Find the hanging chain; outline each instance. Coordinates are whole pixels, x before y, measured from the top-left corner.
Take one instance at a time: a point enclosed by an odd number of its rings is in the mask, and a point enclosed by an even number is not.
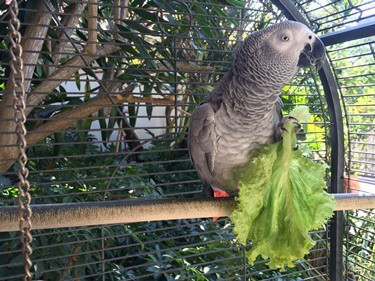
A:
[[[17,137],[17,143],[19,150],[18,164],[19,164],[18,176],[19,180],[18,186],[19,192],[19,212],[22,252],[24,259],[24,280],[32,280],[32,274],[30,270],[32,263],[30,256],[32,252],[31,244],[32,238],[30,231],[32,226],[31,221],[32,212],[30,207],[31,197],[29,192],[30,184],[27,179],[29,172],[26,166],[28,159],[25,151],[27,144],[25,136],[27,132],[25,127],[26,117],[24,111],[26,107],[25,96],[24,81],[22,52],[23,52],[21,44],[20,22],[17,17],[19,12],[18,7],[17,0],[12,0],[9,9],[10,18],[8,26],[10,32],[9,37],[10,46],[9,50],[10,58],[10,67],[11,71],[10,78],[11,85],[13,85],[13,91],[14,101],[13,105],[15,112],[16,131]]]

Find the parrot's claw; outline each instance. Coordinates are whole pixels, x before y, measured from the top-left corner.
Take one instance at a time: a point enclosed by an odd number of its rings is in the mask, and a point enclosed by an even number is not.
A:
[[[301,128],[301,124],[299,123],[297,119],[291,116],[286,116],[288,117],[283,117],[277,126],[275,137],[276,142],[281,141],[282,139],[282,132],[284,131],[288,132],[284,125],[287,120],[291,120],[291,122],[295,124],[295,132],[297,133],[299,132]]]

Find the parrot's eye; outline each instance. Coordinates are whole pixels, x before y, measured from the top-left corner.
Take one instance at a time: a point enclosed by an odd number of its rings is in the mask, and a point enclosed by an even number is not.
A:
[[[284,35],[280,38],[284,41],[289,41],[289,37],[285,35]]]

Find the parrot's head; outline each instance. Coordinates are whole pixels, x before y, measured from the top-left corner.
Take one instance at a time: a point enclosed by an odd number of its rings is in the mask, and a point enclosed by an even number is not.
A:
[[[300,67],[316,66],[318,68],[322,67],[325,60],[325,47],[321,41],[308,27],[301,23],[292,21],[285,21],[268,27],[253,33],[248,36],[238,51],[237,58],[237,63],[240,59],[243,68],[252,68],[251,72],[269,76],[272,75],[275,79],[286,82],[291,79],[296,74]]]

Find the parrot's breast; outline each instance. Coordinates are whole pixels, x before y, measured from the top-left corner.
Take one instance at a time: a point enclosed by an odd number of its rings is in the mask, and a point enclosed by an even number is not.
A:
[[[218,137],[217,144],[218,142],[217,153],[215,159],[213,172],[214,182],[218,183],[216,188],[224,190],[231,194],[236,191],[238,179],[238,174],[243,165],[248,162],[256,151],[267,143],[274,141],[274,135],[279,118],[275,110],[259,113],[254,119],[250,116],[242,115],[237,113],[226,106],[222,106],[215,116],[215,130]]]

